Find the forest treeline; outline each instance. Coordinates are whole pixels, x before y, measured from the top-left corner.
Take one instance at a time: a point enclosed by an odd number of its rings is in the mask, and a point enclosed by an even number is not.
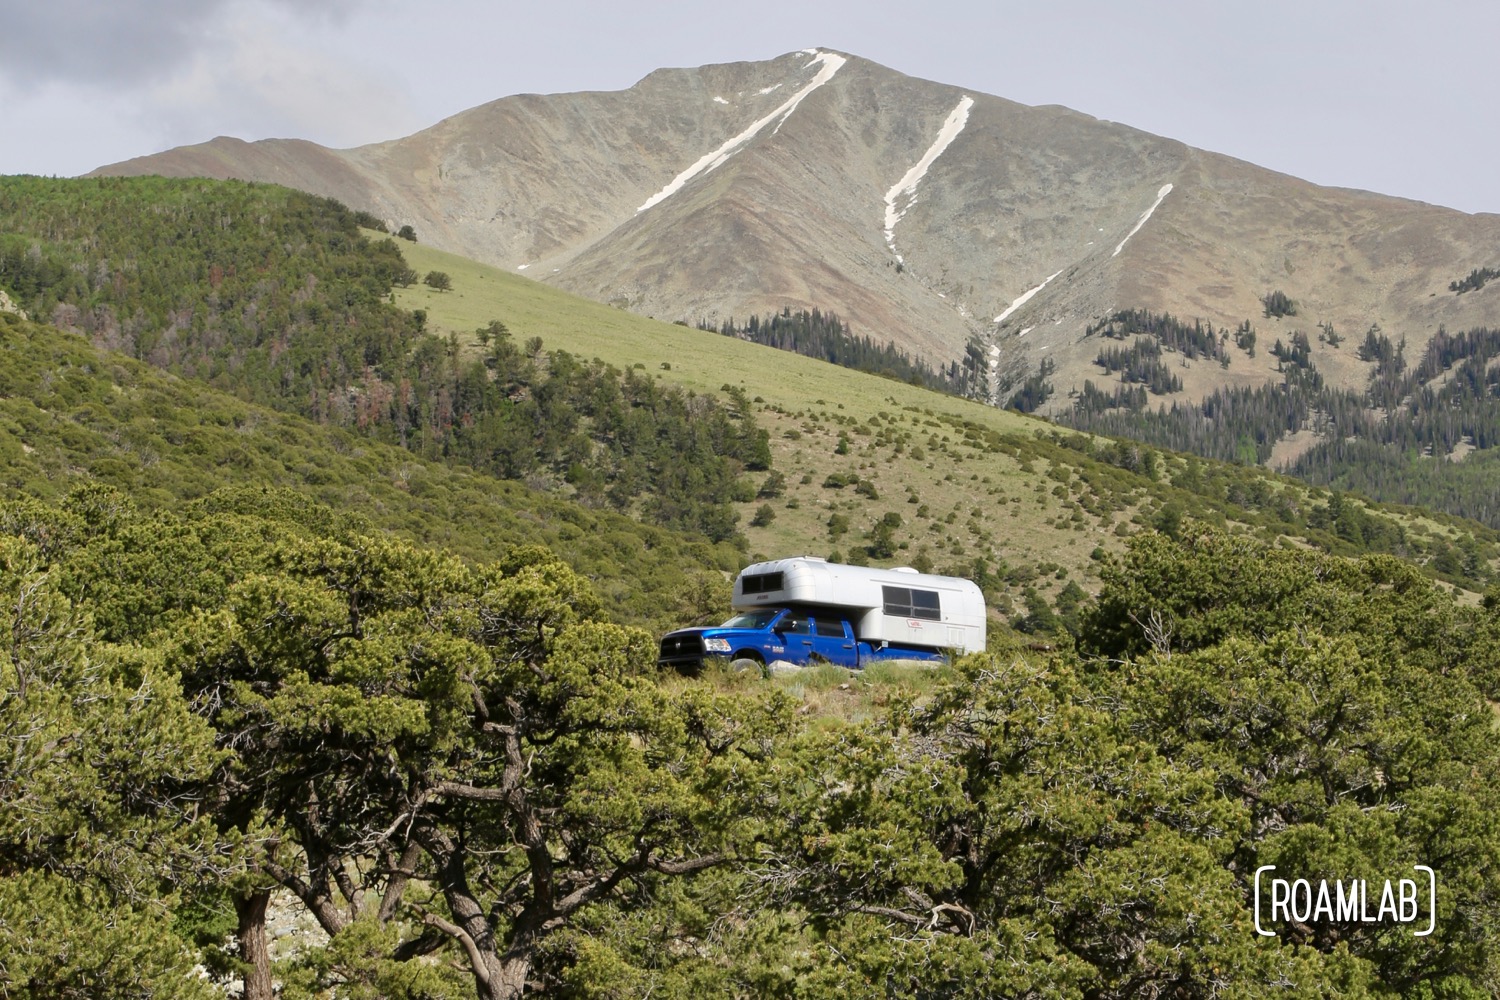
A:
[[[1500,271],[1487,267],[1474,269],[1462,280],[1450,282],[1449,290],[1459,294],[1482,289],[1488,281],[1500,276]]]
[[[822,360],[838,365],[941,391],[957,392],[962,379],[956,362],[935,370],[920,358],[913,359],[891,341],[881,344],[870,336],[852,334],[846,322],[833,313],[816,309],[794,311],[785,306],[781,312],[761,317],[752,315],[744,324],[737,324],[732,317],[717,324],[701,320],[698,328]]]
[[[0,312],[0,497],[57,501],[85,481],[112,486],[144,509],[175,509],[221,489],[295,489],[313,501],[361,514],[371,532],[387,532],[475,560],[524,542],[544,544],[591,580],[616,620],[633,624],[675,624],[679,594],[690,592],[698,575],[731,573],[744,562],[743,550],[731,541],[710,543],[701,536],[643,523],[602,507],[592,508],[519,482],[500,480],[457,464],[423,460],[395,446],[369,440],[355,429],[322,426],[98,350],[80,337]]]
[[[1163,395],[1181,391],[1182,381],[1161,360],[1161,347],[1156,340],[1138,340],[1126,347],[1101,349],[1094,362],[1108,373],[1118,373],[1121,386],[1136,383],[1145,386],[1153,395]]]
[[[1205,336],[1202,324],[1189,326],[1167,316],[1124,312],[1096,332],[1139,337],[1127,348],[1102,348],[1098,362],[1106,372],[1120,372],[1120,382],[1111,390],[1088,382],[1061,420],[1078,429],[1132,438],[1149,444],[1230,462],[1264,464],[1280,438],[1308,428],[1320,438],[1289,467],[1289,473],[1311,482],[1358,492],[1377,500],[1430,507],[1500,527],[1500,483],[1490,451],[1500,439],[1500,332],[1483,328],[1454,333],[1439,329],[1413,367],[1407,364],[1405,343],[1372,326],[1353,349],[1359,358],[1373,365],[1369,383],[1363,393],[1328,388],[1312,362],[1310,338],[1299,331],[1270,348],[1283,374],[1280,383],[1215,390],[1198,403],[1171,402],[1152,407],[1141,384],[1163,381],[1162,351],[1196,352],[1212,357],[1210,343],[1225,351],[1231,335],[1227,330]],[[1324,331],[1319,338],[1335,348],[1343,340]]]
[[[424,331],[424,316],[397,309],[388,300],[392,285],[409,271],[393,241],[368,242],[358,233],[359,216],[336,202],[274,186],[161,178],[68,180],[0,178],[0,281],[33,318],[87,335],[92,342],[257,402],[404,447],[424,459],[457,462],[507,478],[520,478],[663,525],[701,533],[714,542],[738,537],[731,500],[751,488],[741,473],[769,467],[770,449],[745,400],[731,398],[729,406],[593,362],[516,345],[499,319],[482,331],[483,357]]]
[[[1389,556],[1350,560],[1185,526],[1179,540],[1146,532],[1104,565],[1100,597],[1080,610],[1078,643],[1050,654],[1000,647],[957,663],[920,699],[894,689],[862,719],[820,714],[757,676],[660,674],[649,634],[605,621],[589,583],[541,548],[521,546],[479,564],[368,533],[359,519],[283,491],[216,493],[173,511],[144,511],[114,488],[88,483],[55,502],[0,502],[0,595],[9,634],[0,656],[0,989],[17,996],[214,997],[221,976],[250,1000],[338,995],[391,998],[560,996],[959,997],[1283,996],[1289,981],[1305,996],[1480,998],[1500,987],[1499,736],[1483,696],[1500,694],[1500,591],[1469,608]],[[1436,931],[1315,918],[1256,935],[1253,876],[1262,864],[1305,878],[1398,878],[1427,863],[1440,874]],[[329,936],[278,962],[268,953],[266,915],[273,893]]]
[[[1500,554],[1500,534],[1477,523],[1423,510],[1384,507],[1339,491],[1309,488],[1288,477],[1275,476],[1253,466],[1205,461],[1191,455],[1164,455],[1127,439],[1098,439],[1085,434],[1053,432],[1045,436],[1053,456],[1072,451],[1085,458],[1053,459],[1047,477],[1057,480],[1077,505],[1073,516],[1116,509],[1149,495],[1131,521],[1178,538],[1193,521],[1225,528],[1233,524],[1252,530],[1263,540],[1292,539],[1327,553],[1351,557],[1388,554],[1419,568],[1424,574],[1476,593],[1484,592],[1498,578],[1493,565]],[[1425,518],[1440,518],[1444,526],[1423,527]],[[1063,471],[1070,466],[1078,469],[1076,481]],[[1141,476],[1150,481],[1150,490],[1141,490]],[[1053,628],[1075,630],[1064,620]]]
[[[1118,311],[1100,322],[1090,324],[1085,331],[1085,337],[1098,336],[1119,340],[1145,335],[1153,342],[1169,351],[1181,354],[1191,360],[1200,357],[1219,359],[1227,352],[1227,345],[1231,335],[1227,329],[1216,330],[1210,325],[1196,319],[1190,326],[1166,313],[1157,314],[1148,310],[1128,309]],[[1244,330],[1235,333],[1237,339],[1244,339]]]

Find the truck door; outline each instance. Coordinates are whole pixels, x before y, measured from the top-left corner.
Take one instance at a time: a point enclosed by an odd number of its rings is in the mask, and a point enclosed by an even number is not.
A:
[[[844,620],[817,614],[814,618],[815,633],[812,644],[812,653],[834,664],[847,667],[854,667],[856,663],[854,640]]]
[[[811,617],[803,612],[792,610],[783,615],[774,627],[774,631],[782,638],[785,648],[785,660],[795,664],[806,664],[813,651],[813,639]]]

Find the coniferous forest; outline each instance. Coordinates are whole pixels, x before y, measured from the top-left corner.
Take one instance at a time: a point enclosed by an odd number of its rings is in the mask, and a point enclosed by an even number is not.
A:
[[[919,358],[914,360],[890,342],[882,345],[867,335],[855,336],[837,315],[817,309],[793,311],[787,306],[779,313],[765,317],[753,316],[741,327],[731,318],[717,325],[705,322],[699,324],[699,329],[710,330],[847,367],[942,391],[955,391],[961,380],[955,365],[937,372]]]
[[[408,270],[394,243],[366,242],[343,206],[272,187],[191,181],[48,181],[0,179],[0,284],[30,315],[0,314],[0,997],[125,998],[861,998],[1361,997],[1472,1000],[1500,993],[1500,610],[1495,533],[1469,521],[1378,507],[1241,466],[1053,429],[1013,436],[930,412],[927,445],[1013,455],[1044,504],[1133,507],[1147,523],[1100,541],[1087,591],[1071,580],[1051,603],[1033,575],[1017,632],[992,619],[990,649],[935,669],[809,670],[792,680],[710,666],[694,677],[657,669],[655,632],[722,605],[728,577],[748,560],[733,507],[785,489],[752,400],[735,387],[697,394],[521,337],[498,318],[458,345],[389,300]],[[1493,334],[1444,334],[1408,372],[1400,343],[1366,338],[1382,373],[1370,389],[1408,413],[1409,437],[1355,405],[1344,415],[1286,344],[1284,397],[1307,402],[1307,420],[1368,420],[1372,444],[1411,455],[1487,438]],[[1257,873],[1369,883],[1411,878],[1414,864],[1434,869],[1438,895],[1418,900],[1418,922],[1345,920],[1327,910],[1257,928]],[[1254,451],[1275,403],[1250,396],[1212,421]],[[1192,419],[1144,408],[1085,411],[1195,438]],[[1173,351],[1242,351],[1236,332],[1180,328]],[[1152,354],[1133,329],[1101,350],[1149,377]],[[964,572],[995,586],[981,559]]]
[[[1353,351],[1373,367],[1365,392],[1329,389],[1311,359],[1309,338],[1300,333],[1271,347],[1283,373],[1280,384],[1215,390],[1198,403],[1154,401],[1142,388],[1158,394],[1175,391],[1162,351],[1218,358],[1228,347],[1231,332],[1206,330],[1200,322],[1190,327],[1170,317],[1127,311],[1091,331],[1118,338],[1133,337],[1129,347],[1102,347],[1097,364],[1118,378],[1113,389],[1088,382],[1062,419],[1078,429],[1128,437],[1162,447],[1243,464],[1266,464],[1278,439],[1306,428],[1317,432],[1319,440],[1286,470],[1299,478],[1389,502],[1430,507],[1500,527],[1500,471],[1493,449],[1500,440],[1500,375],[1493,363],[1500,354],[1500,332],[1483,328],[1453,333],[1439,329],[1414,365],[1407,360],[1404,342],[1372,326]]]
[[[358,235],[356,215],[330,200],[264,185],[102,180],[88,186],[36,179],[13,179],[0,186],[0,281],[32,316],[87,336],[92,342],[258,403],[404,447],[422,458],[459,463],[506,478],[564,481],[586,502],[623,511],[640,506],[654,523],[700,532],[717,542],[737,535],[730,503],[741,472],[767,468],[769,449],[744,399],[693,398],[634,373],[516,344],[498,319],[476,333],[487,348],[483,359],[463,355],[456,341],[426,334],[423,316],[397,310],[385,298],[406,267],[392,241],[368,243]]]

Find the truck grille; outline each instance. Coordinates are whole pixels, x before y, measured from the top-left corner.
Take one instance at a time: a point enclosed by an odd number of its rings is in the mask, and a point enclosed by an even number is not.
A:
[[[658,665],[687,666],[700,667],[704,652],[702,640],[698,634],[670,634],[662,638]]]

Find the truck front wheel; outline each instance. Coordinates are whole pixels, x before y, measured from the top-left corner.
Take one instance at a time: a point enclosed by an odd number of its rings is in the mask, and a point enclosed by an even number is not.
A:
[[[765,673],[765,667],[760,657],[752,653],[740,652],[735,655],[730,664],[730,669],[735,673],[748,672]]]

